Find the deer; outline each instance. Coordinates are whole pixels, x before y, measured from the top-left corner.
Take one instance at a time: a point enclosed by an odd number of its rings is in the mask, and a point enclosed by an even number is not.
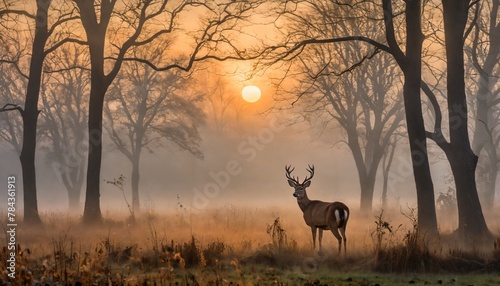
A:
[[[294,188],[293,196],[297,198],[297,202],[302,212],[305,222],[311,229],[313,241],[313,250],[316,250],[316,235],[318,229],[319,233],[318,239],[319,243],[319,252],[321,253],[322,249],[321,242],[322,242],[323,230],[330,230],[337,239],[338,241],[338,249],[340,255],[343,242],[344,246],[344,255],[346,255],[346,227],[350,214],[349,209],[343,202],[325,202],[317,200],[310,200],[307,195],[306,188],[311,185],[311,181],[314,175],[314,165],[308,165],[307,171],[309,172],[309,176],[307,176],[302,183],[299,183],[299,178],[292,177],[291,174],[295,169],[290,166],[285,166],[286,176],[289,185]]]

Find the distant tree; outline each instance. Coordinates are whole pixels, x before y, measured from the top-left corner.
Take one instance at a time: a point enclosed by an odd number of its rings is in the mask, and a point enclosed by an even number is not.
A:
[[[356,43],[336,51],[335,47],[326,45],[312,47],[308,53],[303,53],[300,58],[301,66],[305,76],[300,79],[301,83],[311,82],[304,93],[298,94],[307,106],[299,112],[304,114],[305,118],[319,117],[316,121],[321,121],[319,125],[324,127],[333,121],[338,124],[345,135],[345,142],[352,154],[357,169],[361,192],[360,199],[360,211],[367,213],[371,213],[377,173],[385,152],[391,143],[391,138],[401,125],[404,117],[403,108],[403,103],[400,93],[401,76],[395,68],[391,58],[387,55],[374,55],[373,59],[362,64],[352,71],[336,75],[338,67],[349,66],[350,59],[362,58],[363,47]]]
[[[139,196],[140,162],[142,151],[146,149],[151,152],[162,143],[163,138],[188,151],[199,158],[203,157],[199,147],[201,139],[197,129],[204,121],[204,114],[200,105],[202,98],[200,94],[193,94],[192,89],[188,87],[189,81],[178,69],[164,72],[157,72],[147,65],[137,62],[126,62],[111,87],[104,108],[107,123],[105,126],[111,139],[118,149],[131,162],[132,168],[131,178],[132,196],[132,207],[135,213],[140,209]],[[157,60],[162,54],[161,48],[150,52],[149,60]],[[146,55],[140,58],[148,58]]]
[[[196,80],[196,83],[199,88],[198,92],[202,94],[205,102],[205,111],[208,127],[212,129],[217,135],[226,134],[230,131],[235,131],[240,130],[240,120],[244,105],[240,96],[240,90],[237,90],[234,79],[231,83],[231,76],[235,76],[233,72],[224,70],[219,62],[210,61],[199,65],[199,68],[193,72],[193,76]]]
[[[237,98],[228,88],[227,82],[220,76],[213,80],[211,84],[207,82],[205,92],[206,101],[209,103],[209,109],[207,113],[210,122],[211,122],[216,133],[221,134],[227,130],[230,123],[235,121],[237,114],[235,111],[235,102]]]
[[[399,139],[397,134],[394,134],[391,139],[391,140],[387,145],[382,160],[382,164],[383,184],[382,188],[381,197],[382,209],[385,209],[387,205],[388,188],[389,180],[389,176],[394,157],[395,151],[396,151]]]
[[[26,88],[26,79],[18,74],[20,73],[11,65],[0,65],[0,99],[4,104],[9,103],[3,107],[4,111],[10,107],[14,108],[19,106],[23,99],[23,94]],[[22,117],[9,112],[0,112],[0,123],[1,127],[0,132],[0,138],[9,145],[10,145],[19,157],[22,147]]]
[[[21,31],[11,31],[13,23],[26,16],[23,15],[7,13],[9,6],[6,5],[0,12],[0,53],[2,56],[0,59],[0,107],[2,111],[7,111],[12,110],[16,111],[21,109],[21,105],[24,100],[28,76],[24,74],[20,62],[27,52],[24,44],[25,40]],[[0,112],[0,137],[5,144],[10,145],[17,155],[20,155],[22,147],[22,137],[23,129],[22,117],[20,113],[4,112]]]
[[[473,69],[471,73],[477,73],[477,80],[473,82],[472,92],[475,92],[474,101],[475,105],[474,130],[472,144],[472,148],[475,154],[479,156],[478,175],[478,186],[484,186],[480,192],[483,196],[482,205],[487,209],[492,209],[495,200],[496,184],[500,163],[500,148],[498,140],[500,136],[499,125],[500,95],[499,81],[500,69],[499,61],[500,57],[500,26],[499,22],[500,0],[480,1],[475,8],[476,18],[472,34],[472,39],[466,42],[466,50]]]
[[[57,174],[67,191],[70,212],[78,212],[80,208],[80,199],[84,178],[87,148],[85,144],[86,134],[88,99],[86,95],[89,87],[89,71],[82,67],[88,66],[88,56],[83,47],[68,45],[55,52],[46,60],[45,65],[46,76],[41,95],[44,110],[41,114],[43,121],[41,127],[46,135],[46,139],[43,145],[49,163]]]

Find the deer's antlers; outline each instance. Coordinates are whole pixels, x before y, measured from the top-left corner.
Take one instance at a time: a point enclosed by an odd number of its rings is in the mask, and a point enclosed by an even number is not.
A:
[[[305,178],[302,184],[303,184],[309,181],[313,178],[314,174],[314,165],[308,165],[308,168],[306,169],[310,174],[310,176]]]
[[[292,181],[297,184],[299,184],[298,180],[298,176],[297,178],[291,176],[292,171],[293,172],[295,168],[290,165],[286,165],[285,167],[286,175],[287,179]]]
[[[295,168],[290,165],[286,165],[285,167],[286,175],[287,179],[292,181],[296,183],[297,184],[301,184],[298,182],[299,178],[293,177],[291,175]],[[314,165],[308,165],[308,168],[306,169],[309,173],[310,175],[304,179],[303,184],[309,181],[313,178],[314,174]]]

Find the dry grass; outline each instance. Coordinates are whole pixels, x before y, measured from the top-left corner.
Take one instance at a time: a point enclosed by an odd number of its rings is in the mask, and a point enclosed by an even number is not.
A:
[[[126,219],[128,213],[107,215],[103,225],[88,227],[81,224],[79,218],[57,213],[43,214],[44,228],[18,227],[17,285],[294,285],[321,285],[325,284],[348,285],[363,285],[390,283],[380,277],[392,278],[382,273],[439,273],[495,273],[500,271],[500,240],[487,251],[461,249],[452,243],[454,239],[444,236],[438,240],[423,240],[417,233],[414,214],[409,208],[403,216],[399,210],[380,213],[376,216],[352,216],[347,227],[348,241],[348,256],[337,255],[337,242],[330,233],[325,232],[323,244],[326,253],[313,252],[310,231],[304,224],[300,211],[293,209],[246,209],[227,205],[221,208],[206,210],[196,213],[178,207],[174,213],[164,215],[148,210],[137,216],[135,224]],[[9,282],[3,262],[0,267],[0,285]],[[449,278],[425,278],[433,284],[439,280],[444,281]],[[4,262],[8,253],[4,248],[0,256]],[[354,273],[368,273],[369,277]],[[398,284],[397,280],[391,280],[390,284]]]

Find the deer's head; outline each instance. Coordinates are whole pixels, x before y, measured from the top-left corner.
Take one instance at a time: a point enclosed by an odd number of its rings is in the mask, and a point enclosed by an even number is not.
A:
[[[293,196],[297,198],[297,199],[301,199],[308,195],[306,193],[306,188],[310,186],[311,182],[312,177],[313,179],[314,173],[314,165],[308,165],[308,169],[306,170],[310,173],[309,177],[306,177],[302,183],[299,183],[299,178],[292,177],[291,174],[292,173],[294,169],[290,166],[285,166],[286,176],[288,180],[289,185],[294,188],[295,192],[294,190]]]

